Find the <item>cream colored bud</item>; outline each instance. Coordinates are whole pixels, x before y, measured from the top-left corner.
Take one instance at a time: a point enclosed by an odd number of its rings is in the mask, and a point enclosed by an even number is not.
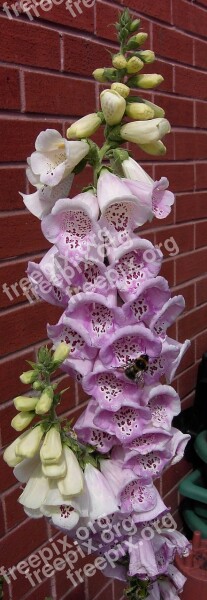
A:
[[[161,75],[157,74],[140,74],[129,80],[128,83],[131,87],[138,87],[143,89],[147,89],[154,88],[161,84],[164,80],[164,79]]]
[[[156,156],[161,156],[166,154],[166,148],[162,141],[158,140],[158,141],[143,145],[139,144],[139,146],[145,153]]]
[[[65,477],[57,481],[59,491],[63,496],[67,495],[72,496],[77,495],[81,493],[83,489],[83,474],[82,470],[74,453],[68,446],[64,446],[64,457],[66,462],[67,468],[67,472]]]
[[[30,371],[23,372],[20,377],[20,379],[23,384],[29,384],[34,382],[38,375],[38,373],[33,370],[28,370]]]
[[[140,102],[138,102],[133,103],[128,103],[126,109],[126,113],[129,118],[137,120],[145,120],[152,119],[154,116],[154,112],[150,107],[146,106],[146,104]]]
[[[94,70],[92,74],[95,80],[101,83],[103,83],[107,81],[107,79],[104,74],[104,68],[98,68]]]
[[[155,53],[153,51],[149,50],[142,50],[144,51],[139,51],[139,56],[142,61],[147,64],[153,63],[155,60]]]
[[[35,413],[33,412],[21,412],[15,416],[12,420],[11,422],[11,426],[17,431],[21,431],[28,427],[32,421],[35,415]]]
[[[154,117],[157,118],[163,118],[165,116],[165,112],[160,106],[153,103],[145,99],[144,102],[144,103],[154,111]]]
[[[126,85],[122,83],[118,82],[115,82],[111,84],[111,89],[115,91],[124,98],[127,98],[130,92],[130,88]]]
[[[148,37],[148,34],[145,32],[139,32],[139,33],[135,35],[130,38],[127,44],[127,49],[135,49],[136,47],[141,45],[144,44]]]
[[[37,397],[33,397],[19,396],[14,399],[14,405],[17,410],[25,412],[31,411],[35,409],[38,399]]]
[[[107,124],[111,126],[116,125],[120,123],[125,112],[126,106],[126,102],[124,98],[118,93],[114,90],[108,89],[102,92],[100,96],[102,110]]]
[[[170,123],[165,119],[161,119],[157,118],[146,121],[135,121],[131,123],[128,123],[121,127],[120,133],[122,138],[127,141],[133,142],[139,144],[150,144],[151,142],[155,142],[162,138],[166,134],[170,132]]]
[[[21,438],[21,435],[20,437],[15,439],[6,449],[4,452],[3,457],[4,461],[6,462],[9,467],[14,467],[18,465],[24,459],[21,457],[17,457],[16,454],[16,449],[18,442]]]
[[[80,139],[89,137],[93,135],[97,130],[101,124],[101,118],[96,114],[98,113],[92,113],[90,114],[85,116],[80,119],[74,123],[68,128],[67,133],[67,138],[70,139]]]
[[[42,393],[36,405],[35,410],[36,414],[41,415],[43,415],[47,413],[50,409],[52,405],[54,393],[52,387],[47,387]]]
[[[62,446],[61,437],[59,431],[55,428],[57,427],[51,427],[47,433],[46,433],[40,452],[40,457],[42,462],[48,464],[55,464],[59,461],[62,454]]]
[[[29,430],[23,437],[18,438],[18,442],[16,448],[16,453],[17,457],[28,458],[32,458],[38,452],[41,440],[44,434],[44,429],[41,424],[34,427],[35,428]]]
[[[68,357],[70,353],[70,346],[64,342],[61,342],[57,347],[53,355],[53,359],[52,357],[53,362],[61,363],[65,361]]]
[[[112,63],[114,68],[118,69],[122,69],[126,68],[127,62],[127,61],[124,55],[120,53],[115,55],[114,55],[112,59]]]
[[[129,74],[133,74],[139,72],[144,66],[144,64],[141,59],[135,56],[132,56],[127,63],[127,73]]]
[[[45,476],[54,479],[59,479],[65,477],[67,472],[67,468],[66,463],[63,452],[60,458],[56,463],[50,464],[46,463],[42,463],[42,471]]]

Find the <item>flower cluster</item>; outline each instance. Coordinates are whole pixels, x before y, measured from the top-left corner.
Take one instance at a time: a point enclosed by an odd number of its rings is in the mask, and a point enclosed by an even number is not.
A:
[[[93,520],[93,547],[98,553],[100,545],[100,519],[107,516],[111,524],[120,522],[128,516],[137,527],[132,544],[124,529],[121,534],[121,549],[116,568],[108,574],[128,582],[126,596],[132,600],[144,598],[176,600],[185,580],[173,565],[176,550],[181,553],[188,551],[188,542],[181,534],[166,529],[156,533],[152,540],[142,540],[141,528],[169,512],[157,490],[155,481],[167,466],[181,460],[189,436],[183,434],[172,426],[173,417],[180,412],[180,400],[171,383],[189,342],[180,343],[168,336],[167,331],[184,309],[184,299],[180,295],[172,297],[167,282],[160,274],[162,255],[159,249],[138,234],[139,228],[152,218],[162,219],[169,215],[174,199],[165,176],[156,182],[119,146],[127,141],[136,142],[146,153],[161,154],[166,151],[161,138],[171,129],[162,109],[149,101],[129,94],[131,87],[146,89],[157,86],[163,79],[158,75],[138,75],[144,64],[154,62],[154,52],[139,50],[147,37],[142,31],[132,36],[139,26],[139,20],[132,21],[128,11],[124,11],[116,25],[121,49],[112,59],[113,69],[96,69],[94,76],[97,81],[113,83],[100,96],[101,111],[84,117],[69,127],[66,140],[57,131],[50,129],[40,133],[35,143],[35,151],[28,160],[28,180],[38,189],[34,194],[22,196],[26,207],[41,220],[42,233],[52,246],[39,264],[28,263],[28,276],[37,296],[48,302],[62,307],[62,315],[56,325],[48,325],[48,335],[56,352],[42,348],[37,363],[31,363],[32,370],[20,376],[23,382],[33,384],[33,396],[21,396],[13,400],[18,413],[11,422],[15,431],[22,431],[39,415],[42,419],[19,436],[4,453],[5,461],[13,467],[16,478],[26,485],[19,499],[28,515],[35,518],[46,516],[58,527],[68,530],[73,537],[78,522],[85,525]],[[61,398],[50,378],[59,365],[68,374],[78,380],[89,397],[87,407],[74,425],[62,423],[55,410]],[[88,163],[94,168],[94,183],[74,197],[67,198],[74,175]],[[101,149],[89,138],[104,123],[106,141]]]

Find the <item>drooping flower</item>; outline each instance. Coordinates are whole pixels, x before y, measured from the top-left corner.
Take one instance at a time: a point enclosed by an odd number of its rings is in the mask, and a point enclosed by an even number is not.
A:
[[[174,203],[175,198],[172,192],[168,191],[167,189],[169,185],[168,179],[164,177],[160,177],[162,178],[158,181],[153,182],[152,180],[147,183],[143,179],[134,181],[131,179],[123,179],[133,194],[142,201],[147,203],[150,207],[152,211],[156,218],[161,219],[165,218],[171,213],[171,208]]]

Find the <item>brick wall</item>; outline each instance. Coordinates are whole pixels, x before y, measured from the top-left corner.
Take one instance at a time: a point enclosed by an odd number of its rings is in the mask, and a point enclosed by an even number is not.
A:
[[[182,399],[183,407],[189,406],[193,399],[198,360],[207,346],[207,293],[206,289],[207,237],[207,205],[205,195],[207,184],[207,80],[206,65],[207,45],[205,38],[207,27],[207,0],[194,1],[186,0],[149,0],[87,1],[80,14],[74,5],[76,17],[72,16],[63,3],[46,12],[39,9],[39,16],[30,22],[26,14],[10,20],[0,8],[0,140],[1,158],[0,169],[2,185],[0,254],[2,261],[0,272],[2,351],[0,363],[1,386],[0,415],[2,446],[10,443],[15,436],[8,424],[15,412],[12,405],[12,398],[25,390],[17,377],[24,368],[26,359],[34,359],[39,344],[45,341],[46,322],[55,323],[59,316],[59,309],[40,303],[31,305],[22,294],[18,285],[10,300],[1,288],[4,281],[10,286],[23,277],[28,259],[39,260],[48,246],[41,233],[39,221],[25,211],[17,190],[26,191],[25,159],[33,150],[35,137],[41,129],[48,127],[57,128],[62,134],[70,121],[98,107],[99,86],[91,78],[92,69],[107,64],[108,54],[105,48],[113,50],[116,46],[114,30],[112,26],[120,7],[127,6],[143,19],[143,27],[149,34],[149,46],[154,49],[158,58],[155,70],[163,74],[166,81],[149,97],[164,107],[174,130],[167,140],[168,152],[165,158],[153,160],[135,149],[135,156],[153,177],[168,176],[171,188],[177,195],[176,206],[168,219],[150,227],[149,234],[151,241],[163,244],[165,258],[162,272],[168,279],[175,292],[185,294],[186,310],[171,331],[181,341],[190,336],[192,345],[182,363],[175,384]],[[1,563],[8,567],[17,563],[45,544],[51,536],[59,537],[44,521],[30,521],[16,501],[20,491],[10,470],[4,463],[0,481],[2,497],[1,519],[2,551]],[[73,590],[63,571],[59,572],[55,578],[47,577],[34,587],[21,575],[9,587],[5,586],[5,600],[44,600],[45,596],[52,596],[53,600],[101,600],[106,598],[118,600],[122,597],[122,585],[114,584],[101,576],[89,578]],[[160,484],[160,489],[173,514],[178,518],[177,509],[178,500],[177,483],[191,467],[183,461],[165,473]],[[76,418],[86,403],[86,397],[71,380],[69,395],[61,410]],[[82,183],[79,179],[72,190],[77,193]],[[167,242],[172,236],[177,245]]]

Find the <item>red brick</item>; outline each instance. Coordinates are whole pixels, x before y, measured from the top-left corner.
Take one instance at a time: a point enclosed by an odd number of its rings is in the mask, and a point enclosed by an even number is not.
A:
[[[165,495],[163,499],[165,504],[169,510],[170,514],[174,513],[177,508],[178,504],[178,490],[176,486],[175,488]]]
[[[192,132],[184,131],[180,132],[179,130],[174,133],[175,137],[175,156],[176,160],[185,160],[192,159],[196,160],[201,159],[205,159],[207,155],[207,133],[203,133],[198,131]]]
[[[22,199],[18,191],[25,191],[26,187],[25,174],[25,169],[21,168],[10,168],[0,167],[1,189],[1,211],[5,210],[6,211],[22,209],[24,207]]]
[[[206,192],[200,192],[195,193],[187,194],[177,196],[176,201],[176,221],[179,222],[191,220],[195,220],[207,217],[207,209],[206,196]]]
[[[15,110],[20,109],[20,96],[19,81],[19,77],[18,70],[16,69],[4,67],[0,67],[0,108],[5,110],[9,110],[13,109]]]
[[[193,102],[194,101],[180,98],[176,98],[176,96],[169,96],[156,93],[154,97],[155,103],[161,106],[165,111],[165,116],[170,122],[172,126],[191,127],[193,127],[194,123],[193,108]]]
[[[195,103],[195,117],[196,127],[199,127],[203,129],[207,128],[207,104],[206,102],[198,101],[198,99]]]
[[[206,189],[207,185],[207,163],[203,162],[204,163],[197,163],[195,164],[196,170],[196,188],[197,190],[202,189]]]
[[[207,249],[202,249],[195,252],[190,253],[186,256],[181,256],[176,259],[176,285],[184,281],[190,280],[196,277],[202,276],[204,272],[205,274],[206,269],[207,253]]]
[[[145,14],[148,16],[154,17],[162,21],[171,22],[171,12],[170,5],[168,0],[162,0],[162,3],[157,2],[152,4],[151,0],[138,0],[122,0],[122,4],[125,6]]]
[[[194,364],[195,360],[195,340],[191,340],[191,345],[187,352],[185,354],[181,362],[179,367],[176,372],[176,377],[178,377],[178,375],[187,369]]]
[[[197,282],[196,283],[196,299],[197,305],[203,304],[203,303],[207,302],[207,277],[205,276]]]
[[[165,176],[169,179],[170,183],[170,187],[171,191],[175,192],[179,192],[184,191],[193,190],[194,184],[194,177],[193,166],[189,164],[183,162],[183,163],[155,165],[155,179],[160,179],[160,177]]]
[[[60,41],[59,33],[40,24],[37,25],[30,22],[23,22],[19,20],[9,20],[8,18],[1,15],[0,20],[1,55],[1,60],[8,62],[43,67],[47,67],[50,69],[60,69]]]
[[[207,221],[202,221],[204,222],[197,223],[196,226],[196,248],[207,246]]]
[[[15,527],[19,524],[26,519],[26,515],[24,512],[22,505],[18,503],[18,499],[22,491],[19,483],[17,488],[5,493],[3,496],[3,500],[5,508],[5,515],[7,531]],[[13,482],[16,482],[15,477]]]
[[[40,523],[40,521],[36,522],[36,526],[34,528],[34,522],[32,519],[28,519],[27,521],[19,525],[19,527],[5,536],[3,539],[4,547],[4,565],[5,567],[18,564],[17,563],[25,557],[29,555],[33,550],[48,540],[47,539],[46,522],[43,518]],[[24,540],[24,543],[17,544],[17,540]]]
[[[156,243],[163,243],[161,249],[165,257],[175,256],[175,250],[177,253],[177,248],[174,248],[173,241],[171,243],[170,238],[174,239],[179,249],[179,254],[188,251],[193,250],[194,246],[194,238],[193,231],[194,233],[193,225],[186,225],[179,227],[172,227],[164,228],[163,230],[159,230],[156,234]],[[169,247],[170,253],[168,250]]]
[[[30,72],[25,72],[26,111],[34,113],[58,114],[66,115],[69,113],[76,116],[80,116],[95,111],[95,82],[84,81],[73,79],[69,77],[50,75],[48,73],[46,78],[44,73]]]
[[[195,397],[195,392],[193,391],[192,393],[187,396],[182,401],[182,410],[185,410],[193,405]]]
[[[178,320],[178,335],[179,339],[191,338],[195,336],[203,330],[204,323],[206,323],[207,319],[207,304],[203,306],[198,308],[197,308],[186,315],[182,317]]]
[[[68,27],[86,31],[93,32],[94,28],[94,0],[88,0],[88,6],[84,6],[81,1],[80,3],[79,10],[77,9],[74,10],[74,1],[72,4],[73,10],[74,12],[72,14],[67,10],[65,2],[56,6],[53,4],[51,9],[46,12],[42,9],[38,7],[39,17],[36,17],[35,20],[40,18],[47,21],[50,21],[55,24],[61,24]]]
[[[175,93],[196,98],[202,99],[206,100],[207,77],[207,73],[199,70],[178,66],[176,64],[175,71]]]
[[[58,129],[62,134],[62,129],[61,124],[56,121],[58,120],[52,121],[49,119],[40,119],[32,120],[25,118],[14,119],[10,117],[3,120],[0,118],[0,149],[2,161],[7,162],[26,161],[26,157],[30,155],[34,150],[35,140],[40,131],[49,128]]]
[[[194,62],[195,66],[200,67],[206,69],[206,63],[207,47],[207,43],[203,41],[196,39],[194,41],[195,54],[194,55],[195,57]]]
[[[175,59],[188,64],[192,64],[193,56],[193,50],[192,41],[191,37],[167,27],[153,23],[153,49],[159,56],[163,56],[171,59]]]
[[[21,281],[21,279],[27,278],[26,269],[27,271],[28,260],[22,260],[12,262],[8,262],[0,267],[0,307],[11,307],[15,305],[26,301],[27,299],[19,285],[16,289],[18,295],[16,296],[15,292],[10,288],[11,285]],[[39,256],[37,257],[32,257],[32,261],[39,262],[41,257]],[[8,293],[10,297],[8,297],[7,293],[3,290],[3,286],[6,282]],[[25,280],[21,283],[25,284]]]
[[[188,2],[184,0],[173,0],[172,6],[173,8],[173,23],[178,27],[187,31],[194,32],[197,36],[200,35],[206,36],[207,20],[207,15],[206,10]]]
[[[0,243],[0,258],[8,258],[8,249],[11,257],[13,256],[24,255],[23,254],[49,248],[50,244],[45,239],[41,231],[39,220],[29,213],[18,214],[18,217],[11,215],[7,217],[2,216],[1,221],[2,231]],[[8,239],[9,240],[9,250],[8,248]]]
[[[150,72],[156,72],[157,74],[161,74],[164,78],[164,80],[159,87],[159,91],[164,91],[172,93],[173,85],[173,67],[171,64],[159,59],[158,61],[158,58],[153,66],[149,65],[150,68],[151,66]]]
[[[177,486],[178,481],[182,479],[191,470],[192,466],[190,463],[189,463],[184,459],[177,463],[177,464],[170,467],[165,471],[162,477],[163,487],[163,494],[166,495],[176,484]]]
[[[109,4],[100,0],[96,0],[95,6],[96,14],[96,27],[95,32],[97,36],[106,39],[117,41],[116,28],[115,30],[114,24],[118,18],[120,11],[120,7],[115,8],[115,5],[112,6]],[[145,19],[146,18],[141,18],[141,29],[149,34],[150,32],[150,21]],[[147,43],[149,44],[150,36]],[[137,5],[136,8],[137,11]]]
[[[53,306],[47,306],[47,310],[44,303],[39,302],[34,304],[24,306],[9,310],[1,315],[2,327],[2,337],[3,345],[1,355],[4,354],[6,355],[26,347],[33,343],[34,344],[41,340],[45,340],[47,336],[46,331],[46,324],[47,320],[53,323],[57,322],[57,321],[60,316],[60,308]]]
[[[207,330],[204,330],[203,332],[196,337],[196,359],[199,360],[201,359],[203,353],[206,352],[207,346]]]
[[[111,58],[109,51],[113,52],[114,48],[110,46],[106,47],[105,43],[95,42],[87,38],[81,37],[81,43],[79,36],[67,35],[63,35],[64,47],[64,71],[71,73],[81,74],[90,76],[95,69],[100,66],[111,67]]]
[[[0,482],[0,491],[1,493],[7,489],[14,485],[14,477],[12,469],[9,467],[7,465],[3,460],[2,456],[0,456],[1,475]]]
[[[172,259],[168,259],[170,260],[164,260],[162,264],[161,270],[159,274],[167,279],[168,283],[169,283],[170,287],[174,285],[175,281],[174,274],[174,260]]]
[[[181,399],[187,395],[193,390],[194,390],[196,386],[197,372],[198,366],[195,364],[192,366],[179,376],[178,381],[178,393]]]
[[[5,529],[4,518],[2,502],[1,500],[0,509],[0,537],[4,537],[3,536],[5,533]]]
[[[178,287],[174,288],[173,293],[177,294],[175,295],[181,294],[184,296],[185,302],[185,310],[183,314],[188,311],[194,308],[195,304],[195,284],[193,284],[187,285],[185,284]]]
[[[29,360],[35,360],[35,355],[31,348],[31,351],[22,352],[18,355],[14,355],[4,359],[0,361],[0,370],[1,390],[1,394],[0,401],[4,403],[9,400],[16,396],[27,392],[28,387],[21,383],[19,377],[21,373],[29,368],[29,367],[26,361]]]

